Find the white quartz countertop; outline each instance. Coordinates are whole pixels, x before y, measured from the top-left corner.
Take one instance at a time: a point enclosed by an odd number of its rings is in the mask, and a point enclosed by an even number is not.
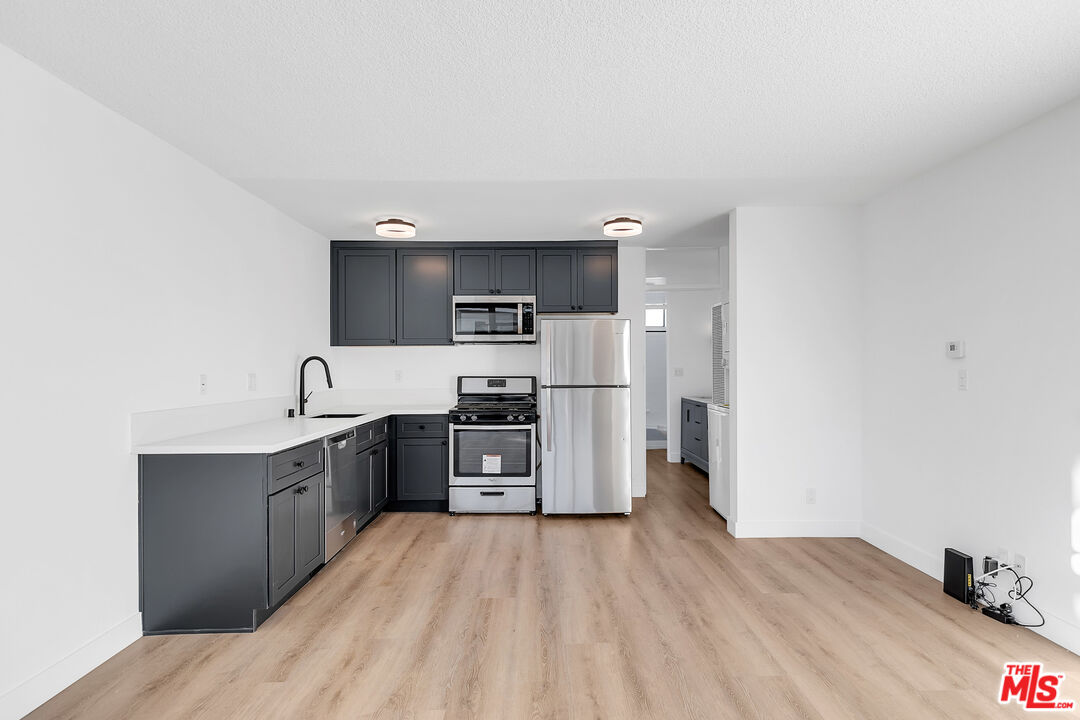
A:
[[[390,415],[447,414],[452,404],[419,405],[415,404],[367,405],[362,407],[340,406],[316,410],[312,414],[341,413],[363,413],[355,418],[326,418],[302,417],[273,419],[138,445],[133,448],[134,454],[271,454],[292,448]]]
[[[712,403],[712,398],[707,396],[682,396],[686,399],[692,400],[698,402],[708,404]]]

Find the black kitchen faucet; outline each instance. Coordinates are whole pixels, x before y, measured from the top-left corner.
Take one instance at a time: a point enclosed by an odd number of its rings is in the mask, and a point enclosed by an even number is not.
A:
[[[300,367],[299,388],[299,416],[305,416],[305,406],[311,393],[305,394],[305,372],[307,364],[315,359],[323,365],[325,371],[328,388],[333,388],[330,371],[327,362],[322,358],[318,356],[308,356],[302,363]]]

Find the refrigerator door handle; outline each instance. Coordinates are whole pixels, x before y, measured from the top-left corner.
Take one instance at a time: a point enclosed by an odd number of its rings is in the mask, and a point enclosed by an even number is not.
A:
[[[542,391],[544,396],[541,408],[545,425],[545,433],[546,437],[545,444],[545,450],[550,453],[553,449],[552,445],[553,441],[553,429],[552,416],[553,412],[552,403],[552,389],[546,388]]]
[[[549,385],[554,381],[553,372],[553,347],[555,332],[549,331],[541,336],[541,346],[543,354],[541,370],[541,385]],[[547,373],[542,372],[546,366]]]

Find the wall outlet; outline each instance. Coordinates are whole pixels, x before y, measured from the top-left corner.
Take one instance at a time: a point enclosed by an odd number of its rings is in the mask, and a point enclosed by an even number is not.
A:
[[[395,369],[394,376],[395,382],[400,383],[403,379],[403,371],[400,369]]]
[[[1017,553],[1013,558],[1012,564],[1017,574],[1021,576],[1026,575],[1026,558],[1024,555]]]
[[[967,369],[960,369],[958,372],[958,386],[959,390],[963,391],[967,391],[969,389],[968,374]]]
[[[806,504],[816,504],[816,488],[806,488],[806,493],[805,500]]]
[[[208,390],[208,376],[205,374],[199,374],[199,388],[200,395],[206,395]]]
[[[248,391],[253,391],[257,390],[257,377],[256,373],[248,373],[247,380],[247,387]]]
[[[684,369],[681,367],[674,367],[673,370],[673,377],[684,377]]]

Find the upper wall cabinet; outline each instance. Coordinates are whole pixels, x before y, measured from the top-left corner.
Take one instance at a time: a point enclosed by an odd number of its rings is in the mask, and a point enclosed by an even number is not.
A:
[[[504,294],[509,295],[536,295],[536,252],[533,248],[522,249],[500,248],[469,248],[454,250],[454,294],[461,295]]]
[[[371,249],[335,248],[332,256],[331,345],[391,345],[397,343],[397,288],[396,249]]]
[[[537,296],[537,312],[558,313],[613,313],[618,311],[618,249],[613,243],[569,243],[523,246],[511,242],[492,247],[452,246],[445,244],[399,244],[338,241],[331,244],[331,344],[335,346],[453,344],[452,295],[482,295]]]
[[[403,344],[420,345],[452,344],[451,303],[453,287],[452,249],[391,248],[357,248],[349,246],[335,246],[332,251],[331,294],[331,344],[336,346],[389,345]]]
[[[397,288],[397,345],[427,345],[452,344],[451,302],[454,289],[453,252],[448,249],[409,249],[398,249],[397,264],[398,279]]]
[[[615,313],[618,309],[618,252],[616,247],[584,248],[543,248],[538,251],[538,278],[537,311],[542,313],[591,312]]]

